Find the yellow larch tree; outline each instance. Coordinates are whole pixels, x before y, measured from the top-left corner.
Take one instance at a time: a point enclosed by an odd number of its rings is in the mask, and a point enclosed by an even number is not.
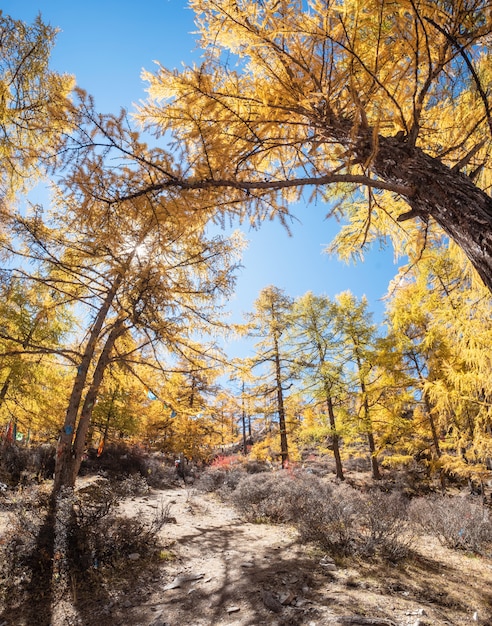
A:
[[[74,77],[59,74],[49,69],[49,59],[57,31],[37,17],[33,24],[29,25],[0,13],[0,192],[2,196],[9,196],[20,188],[27,189],[47,167],[55,164],[56,154],[64,140],[64,134],[73,129],[73,110],[70,95],[74,88]]]
[[[420,420],[427,425],[427,429],[420,428],[420,437],[427,435],[441,468],[450,473],[476,478],[491,465],[492,449],[492,390],[490,383],[492,332],[492,303],[489,292],[481,284],[471,280],[466,261],[455,245],[447,249],[435,247],[422,258],[419,264],[395,281],[395,291],[389,302],[388,315],[391,336],[397,339],[397,347],[406,362],[407,373],[411,376],[416,406],[414,425],[416,429]]]
[[[139,119],[148,130],[174,137],[180,165],[170,172],[156,162],[152,181],[142,181],[141,192],[150,188],[156,193],[177,186],[188,191],[205,188],[211,205],[250,215],[252,220],[275,216],[285,220],[289,204],[307,186],[313,189],[313,197],[341,200],[327,209],[351,220],[342,240],[351,247],[382,235],[391,236],[399,252],[407,253],[430,222],[436,222],[465,252],[486,285],[492,289],[492,202],[490,198],[492,118],[490,101],[492,13],[489,1],[403,0],[399,3],[376,0],[307,0],[191,0],[190,5],[195,12],[203,63],[174,72],[159,65],[156,71],[143,73],[149,84],[149,101],[140,108]]]

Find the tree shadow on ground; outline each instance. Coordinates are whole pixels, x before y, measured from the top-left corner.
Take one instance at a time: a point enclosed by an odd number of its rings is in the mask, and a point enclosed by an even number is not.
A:
[[[170,572],[162,585],[143,607],[136,607],[125,617],[134,623],[151,624],[145,618],[146,612],[150,611],[164,622],[174,623],[178,620],[184,623],[216,624],[221,623],[229,616],[233,624],[235,613],[240,617],[242,625],[272,624],[296,626],[305,623],[308,615],[316,618],[316,610],[310,603],[309,599],[321,582],[321,577],[313,575],[314,557],[303,554],[295,539],[290,542],[263,548],[261,556],[256,553],[255,545],[251,541],[251,533],[246,532],[244,523],[239,522],[222,527],[193,529],[193,533],[180,537],[179,545],[183,553],[183,565],[177,568],[185,571],[183,575]],[[186,573],[186,545],[191,542],[198,544],[204,556],[215,553],[216,571],[189,572],[189,580]],[[116,612],[114,624],[123,623],[124,614]],[[330,574],[326,571],[323,581],[330,580]],[[173,583],[178,584],[181,577],[182,582],[173,589]],[[238,551],[238,544],[245,548]]]
[[[9,562],[2,565],[9,573],[5,581],[4,595],[5,599],[5,606],[0,615],[0,619],[13,626],[17,624],[36,624],[36,626],[50,626],[51,622],[54,534],[55,510],[54,503],[50,501],[46,514],[40,526],[34,542],[27,551],[21,548],[24,538],[14,534],[6,537],[10,544],[6,552]],[[29,529],[25,528],[27,534]]]

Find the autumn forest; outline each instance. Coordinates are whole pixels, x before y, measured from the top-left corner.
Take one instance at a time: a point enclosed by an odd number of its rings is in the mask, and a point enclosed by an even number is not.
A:
[[[479,485],[488,480],[492,469],[492,216],[491,5],[484,1],[405,0],[396,4],[377,1],[192,0],[204,62],[175,72],[162,66],[145,76],[149,99],[136,110],[101,113],[73,77],[52,72],[49,63],[57,32],[40,17],[31,25],[1,13],[0,106],[0,177],[2,225],[0,233],[0,422],[3,445],[27,446],[49,442],[57,446],[54,491],[73,484],[88,450],[122,442],[207,463],[220,450],[236,448],[254,459],[284,466],[301,462],[306,449],[334,459],[337,478],[343,481],[347,459],[366,459],[374,480],[391,468],[414,468],[438,480],[463,479]],[[265,286],[242,324],[230,324],[222,313],[233,292],[244,243],[241,225],[273,220],[288,229],[289,205],[301,199],[342,222],[329,251],[344,259],[358,258],[373,241],[388,240],[404,263],[388,289],[385,320],[374,323],[370,302],[345,290],[334,298],[310,292],[293,299],[275,285]],[[247,337],[255,347],[246,359],[225,352],[223,337]],[[49,200],[33,204],[30,193],[41,185],[49,188]],[[238,231],[220,228],[232,221]]]

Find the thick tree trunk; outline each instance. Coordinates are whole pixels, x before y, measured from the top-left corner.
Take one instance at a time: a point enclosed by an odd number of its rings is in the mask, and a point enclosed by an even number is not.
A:
[[[63,486],[73,487],[81,465],[86,444],[86,440],[94,405],[96,399],[103,379],[104,373],[110,360],[112,350],[116,341],[125,331],[124,320],[121,319],[116,322],[108,336],[102,352],[99,358],[96,366],[91,384],[86,394],[80,416],[72,449],[72,454],[66,465],[63,475],[65,479]]]
[[[400,221],[414,217],[420,217],[424,220],[431,216],[441,227],[462,249],[468,257],[487,287],[492,291],[492,198],[474,184],[468,176],[458,171],[454,171],[437,159],[425,154],[421,149],[413,147],[395,137],[380,137],[378,149],[372,169],[383,180],[412,188],[413,192],[405,198],[412,210],[399,217]]]

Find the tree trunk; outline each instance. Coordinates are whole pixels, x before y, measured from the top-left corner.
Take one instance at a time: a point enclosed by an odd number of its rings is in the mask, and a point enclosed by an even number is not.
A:
[[[335,460],[336,468],[336,474],[337,478],[343,481],[344,477],[342,463],[340,454],[339,443],[339,437],[336,431],[336,424],[334,412],[333,407],[333,403],[329,388],[328,390],[325,384],[326,401],[330,425],[332,431],[333,451]]]
[[[432,409],[427,393],[424,392],[423,396],[427,414],[431,430],[433,442],[437,457],[439,458],[441,457],[441,453],[437,431],[432,413]]]
[[[73,471],[74,452],[72,445],[75,434],[77,417],[88,373],[101,332],[104,323],[118,289],[122,281],[122,276],[118,275],[99,310],[90,333],[80,364],[77,371],[69,401],[64,423],[59,437],[56,455],[55,476],[53,490],[55,494],[63,486],[73,486],[74,482]]]
[[[2,405],[4,401],[12,380],[12,374],[10,371],[7,377],[4,382],[0,391],[0,406]]]
[[[116,341],[125,331],[124,319],[119,319],[115,323],[107,339],[96,366],[91,384],[86,394],[79,421],[73,446],[73,452],[71,460],[67,469],[67,474],[69,481],[65,486],[73,487],[82,461],[86,444],[86,440],[94,405],[103,379],[104,373],[109,363],[112,350]]]
[[[422,150],[394,137],[379,137],[379,145],[372,169],[380,177],[387,182],[402,184],[412,188],[413,192],[405,198],[412,211],[400,216],[399,221],[416,217],[420,217],[425,220],[431,216],[441,227],[461,248],[468,257],[488,289],[492,292],[492,198],[474,184],[472,180],[462,172],[454,171],[437,159],[426,154]],[[368,152],[369,146],[366,141],[365,149],[359,144],[361,155]],[[372,151],[372,139],[370,145]]]
[[[382,478],[376,456],[376,449],[370,413],[366,387],[362,372],[362,365],[359,357],[357,357],[357,364],[359,376],[359,382],[363,399],[363,419],[366,430],[368,445],[370,453],[370,460],[373,480],[379,480]]]
[[[243,454],[247,456],[247,444],[246,421],[246,415],[244,401],[244,395],[245,391],[244,387],[244,383],[243,381],[242,392],[242,400],[241,398],[242,412],[241,416],[242,422],[243,447]]]
[[[279,351],[277,337],[274,337],[275,361],[276,388],[277,394],[277,405],[279,420],[280,437],[281,447],[281,457],[282,469],[287,466],[289,458],[287,433],[286,426],[285,411],[283,399],[283,392]]]

